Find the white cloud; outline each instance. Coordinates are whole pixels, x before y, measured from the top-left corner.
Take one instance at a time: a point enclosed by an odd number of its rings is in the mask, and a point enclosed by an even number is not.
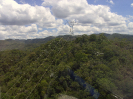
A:
[[[37,33],[38,29],[37,30],[37,25],[35,24],[31,24],[31,26],[26,26],[28,27],[22,26],[19,28],[19,33]]]
[[[115,32],[120,33],[133,33],[132,25],[133,26],[132,22],[130,22],[131,18],[131,16],[127,18],[112,12],[111,11],[109,6],[101,5],[94,5],[88,4],[86,0],[43,0],[42,6],[32,6],[23,2],[23,4],[18,4],[16,1],[12,0],[0,0],[0,39],[10,38],[19,39],[24,39],[41,38],[49,36],[56,36],[62,34],[70,34],[70,28],[68,25],[64,25],[62,19],[71,20],[76,19],[79,23],[74,25],[74,34],[80,35],[83,34],[101,33],[102,32],[111,33]],[[108,0],[109,3],[114,4],[113,0]],[[126,23],[127,19],[129,24]],[[43,30],[46,29],[48,30]]]
[[[25,0],[21,0],[19,1],[23,4],[25,4]]]
[[[128,32],[128,28],[126,24],[127,18],[126,18],[121,15],[119,15],[110,11],[110,7],[109,6],[101,5],[92,5],[88,4],[86,0],[43,0],[45,1],[41,4],[46,7],[51,6],[52,6],[52,8],[51,10],[53,14],[56,18],[63,18],[68,20],[72,20],[74,19],[78,20],[78,25],[75,25],[74,28],[74,33],[77,34],[81,33],[83,32],[88,34],[95,33],[99,33],[103,32],[110,33],[122,33],[127,34]],[[56,30],[58,30],[57,32],[61,34],[62,33],[69,33],[69,28],[66,26],[61,26]],[[106,2],[108,2],[112,4],[114,4],[113,0],[110,0]]]
[[[32,38],[35,34],[37,34],[38,31],[37,26],[36,24],[32,24],[29,26],[22,26],[12,25],[4,26],[0,26],[0,35],[4,35],[4,37],[0,38],[0,39],[4,38],[8,39],[6,38],[20,39],[28,39],[30,34]]]
[[[47,30],[43,30],[45,31],[40,32],[37,34],[36,35],[37,38],[43,38],[49,36],[57,36],[56,33],[51,32]]]
[[[110,0],[105,1],[113,5],[114,4],[113,0],[108,1]]]
[[[41,27],[50,28],[55,28],[58,20],[56,20],[54,16],[51,13],[49,8],[46,8],[42,6],[32,6],[28,4],[18,4],[16,1],[12,0],[1,0],[0,3],[0,8],[1,6],[0,13],[0,24],[3,25],[29,25],[35,23],[39,26]]]
[[[51,6],[49,5],[53,6],[52,9],[53,14],[58,18],[65,18],[73,14],[77,14],[85,11],[83,11],[84,7],[85,7],[87,6],[87,2],[83,2],[86,0],[43,0],[45,1],[41,4],[44,6]]]
[[[63,34],[71,34],[69,33],[70,31],[70,27],[67,25],[62,25],[58,27],[57,28],[57,34],[60,34],[58,35]]]
[[[75,25],[74,31],[77,32],[82,32],[88,34],[96,33],[100,33],[101,31],[101,29],[95,26],[90,26],[92,25],[88,26],[77,25],[76,27]]]
[[[0,40],[4,40],[6,36],[5,33],[6,35],[6,31],[4,31],[0,29]],[[0,28],[1,28],[1,27],[0,26]]]
[[[41,4],[44,6],[52,6],[56,5],[56,3],[60,2],[58,1],[63,1],[61,0],[42,0],[45,1]]]
[[[94,4],[95,3],[99,0],[94,0]]]
[[[37,26],[36,24],[32,24],[29,26],[20,26],[14,25],[10,26],[6,26],[6,29],[9,31],[15,31],[19,33],[36,33],[38,31]]]
[[[44,38],[50,36],[56,36],[58,35],[57,30],[56,32],[53,28],[52,32],[48,30],[44,30],[40,32],[38,31],[39,29],[42,30],[42,28],[37,28],[37,25],[36,24],[32,24],[28,26],[23,26],[13,25],[3,26],[5,25],[0,25],[0,40],[5,39],[11,38],[14,39],[29,39],[40,38]]]
[[[0,26],[0,31],[5,31],[6,30],[5,26]]]
[[[131,7],[133,7],[133,3],[131,3]]]
[[[113,4],[114,4],[113,0],[110,0],[110,3]]]
[[[38,30],[43,30],[43,28],[38,28]]]
[[[133,22],[131,22],[128,24],[128,28],[133,30]]]
[[[60,18],[68,19],[69,20],[73,19],[77,19],[79,23],[86,24],[90,24],[102,26],[116,26],[121,24],[125,24],[126,17],[125,19],[123,16],[119,15],[116,14],[111,12],[109,7],[108,6],[100,5],[92,5],[88,4],[86,0],[61,0],[55,1],[58,3],[54,3],[53,4],[54,0],[43,0],[45,1],[41,4],[45,6],[50,6],[51,4],[52,8],[52,11],[55,17]]]
[[[128,30],[129,34],[132,34],[133,36],[133,22],[130,22],[128,25]]]
[[[39,33],[38,34],[38,30],[43,30],[43,28],[56,28],[61,25],[62,25],[63,21],[62,19],[56,19],[55,16],[52,15],[51,12],[50,8],[46,8],[42,6],[36,6],[38,5],[32,6],[30,5],[25,3],[25,0],[20,0],[21,3],[24,3],[22,4],[18,4],[16,1],[12,0],[0,0],[0,37],[1,35],[0,39],[5,39],[9,38],[18,39],[28,39],[32,38],[41,37],[42,39],[43,35]],[[48,33],[47,36],[51,34],[49,33]]]

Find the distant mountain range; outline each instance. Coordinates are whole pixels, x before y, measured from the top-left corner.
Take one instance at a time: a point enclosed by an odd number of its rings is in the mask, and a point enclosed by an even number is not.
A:
[[[127,39],[129,41],[133,41],[133,35],[123,34],[113,33],[115,34],[110,34],[102,33],[109,39],[116,39],[114,38],[123,39]]]
[[[42,44],[47,42],[55,38],[61,38],[65,39],[69,38],[69,40],[76,40],[74,39],[78,37],[82,35],[70,36],[72,35],[64,35],[62,36],[56,36],[58,37],[51,36],[44,38],[30,39],[24,40],[26,39],[19,39],[21,40],[17,39],[13,40],[13,39],[0,40],[0,51],[7,50],[15,49],[26,50],[30,48],[31,49],[33,49],[41,45]],[[132,41],[133,39],[133,35],[120,34],[116,33],[112,34],[102,33],[109,39],[116,39],[114,38],[122,39],[126,39],[130,41]],[[97,35],[101,34],[100,32],[99,34],[95,34]]]
[[[46,38],[40,39],[26,39],[28,40],[21,39],[23,40],[16,39],[14,40],[12,39],[0,40],[0,51],[5,50],[17,49],[24,50],[26,49],[38,47],[39,45],[47,42],[55,38],[56,37],[50,37],[52,36]]]

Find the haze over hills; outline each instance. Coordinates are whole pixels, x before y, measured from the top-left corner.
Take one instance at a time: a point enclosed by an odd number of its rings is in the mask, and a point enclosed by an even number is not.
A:
[[[56,37],[52,36],[44,38],[31,39],[23,40],[25,39],[20,40],[22,39],[18,40],[20,39],[13,39],[15,40],[12,39],[0,40],[0,51],[14,49],[18,49],[23,50],[31,48],[35,48],[39,46],[41,44],[43,44],[53,39],[58,38],[62,38],[67,39],[69,36],[69,40],[73,40],[77,37],[79,36],[63,35],[65,36],[58,36]]]
[[[32,48],[37,47],[41,44],[43,43],[47,43],[45,42],[49,41],[55,38],[56,37],[46,37],[48,38],[40,39],[35,39],[21,40],[17,39],[13,40],[12,39],[0,40],[0,50],[2,51],[3,50],[18,49],[22,50],[27,49],[31,47],[34,47]]]
[[[0,51],[14,49],[18,49],[23,50],[31,48],[33,48],[33,49],[39,46],[40,45],[45,43],[55,38],[61,38],[61,37],[65,39],[67,39],[69,36],[69,40],[72,40],[77,39],[75,38],[82,36],[80,35],[75,36],[67,35],[62,36],[64,35],[60,36],[58,36],[56,37],[52,36],[44,38],[30,39],[24,40],[23,38],[22,40],[20,39],[21,40],[17,39],[13,40],[13,39],[0,40]],[[109,39],[115,39],[113,38],[123,39],[127,39],[129,41],[133,41],[133,35],[127,35],[115,33],[113,34],[102,33]],[[95,34],[98,35],[100,34]]]

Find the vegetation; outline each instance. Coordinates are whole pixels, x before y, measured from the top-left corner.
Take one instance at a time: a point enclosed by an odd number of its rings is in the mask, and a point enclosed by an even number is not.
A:
[[[68,40],[71,41],[69,40],[74,40],[78,37],[81,37],[81,35],[72,36],[70,35],[63,35],[65,36],[60,36],[54,37],[52,36],[44,38],[36,39],[30,39],[24,40],[26,39],[21,40],[17,39],[11,40],[13,39],[0,40],[0,51],[9,50],[15,49],[24,50],[28,50],[28,49],[32,50],[38,47],[42,44],[46,43],[51,40],[57,38],[62,38],[68,41]],[[103,35],[107,37],[107,38],[111,40],[116,38],[119,39],[125,39],[129,41],[132,41],[133,43],[133,36],[131,35],[126,35],[118,34],[116,33],[111,35],[111,34],[102,33]],[[98,35],[100,34],[95,34]]]
[[[13,39],[0,40],[0,51],[9,50],[15,49],[24,50],[28,50],[28,49],[32,50],[40,46],[40,45],[45,43],[53,39],[56,39],[54,38],[56,37],[51,36],[50,37],[35,39],[26,39],[28,40],[23,39],[21,40],[17,39],[11,40]],[[73,40],[77,37],[79,36],[64,35],[66,36],[57,36],[56,38],[62,38],[69,40]]]
[[[21,50],[16,49],[14,50],[6,50],[0,52],[0,77],[1,95],[2,99],[43,99],[47,97],[49,99],[53,99],[57,98],[60,93],[62,93],[73,96],[77,97],[79,99],[93,99],[93,97],[87,92],[76,82],[71,79],[67,72],[68,68],[75,72],[78,76],[85,80],[88,84],[92,85],[96,89],[97,89],[100,94],[99,99],[115,99],[114,94],[124,98],[125,99],[131,99],[133,96],[133,45],[132,41],[129,41],[125,39],[109,39],[102,34],[98,35],[93,34],[89,36],[83,35],[72,40],[69,40],[69,35],[67,39],[60,38],[56,38],[44,44],[42,44],[38,47],[31,51]]]

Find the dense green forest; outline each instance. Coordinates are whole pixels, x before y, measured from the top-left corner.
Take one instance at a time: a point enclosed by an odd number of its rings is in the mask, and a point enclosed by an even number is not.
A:
[[[103,34],[97,35],[93,34],[91,35],[83,35],[70,40],[70,36],[64,37],[66,38],[61,37],[55,38],[47,42],[48,43],[41,44],[34,49],[31,47],[28,48],[28,50],[21,50],[17,49],[0,51],[0,77],[1,95],[2,99],[45,99],[43,98],[51,99],[55,99],[61,94],[59,93],[70,95],[75,97],[79,99],[93,99],[93,97],[80,86],[77,82],[73,81],[67,73],[68,68],[75,72],[79,76],[83,79],[89,84],[93,86],[100,94],[99,99],[115,99],[114,94],[125,99],[132,99],[133,95],[133,45],[132,40],[124,39],[124,37],[120,38],[115,37],[113,38],[109,38]]]

